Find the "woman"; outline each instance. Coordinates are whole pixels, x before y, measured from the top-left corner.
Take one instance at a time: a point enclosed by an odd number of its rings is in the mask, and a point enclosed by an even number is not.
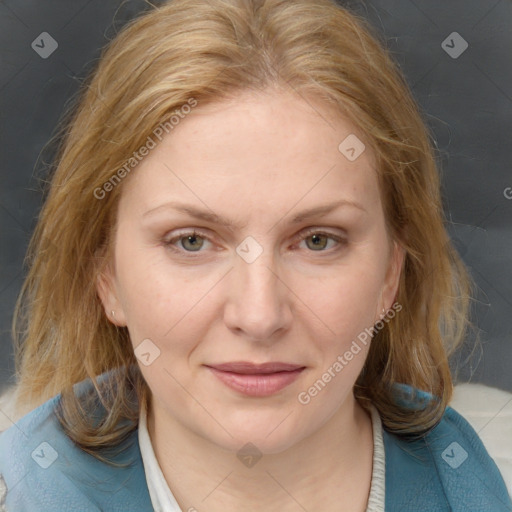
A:
[[[130,24],[107,49],[70,127],[30,249],[33,263],[20,297],[14,331],[19,334],[19,408],[34,409],[0,437],[0,471],[6,484],[6,510],[170,510],[175,511],[302,510],[510,510],[512,505],[499,471],[470,425],[448,406],[453,389],[446,355],[463,339],[469,293],[469,279],[444,229],[437,170],[428,134],[403,79],[363,22],[330,1],[173,0]]]

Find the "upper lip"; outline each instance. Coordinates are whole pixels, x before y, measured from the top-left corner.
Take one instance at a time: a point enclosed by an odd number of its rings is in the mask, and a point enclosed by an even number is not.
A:
[[[301,365],[279,362],[270,362],[258,364],[242,361],[233,362],[210,365],[206,366],[222,371],[243,374],[268,374],[285,371],[292,371],[304,368],[305,367]]]

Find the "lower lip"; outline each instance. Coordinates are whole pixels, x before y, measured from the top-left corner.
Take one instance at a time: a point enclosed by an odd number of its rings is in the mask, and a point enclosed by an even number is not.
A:
[[[209,366],[209,368],[216,377],[227,386],[234,390],[249,396],[262,397],[270,396],[278,392],[295,381],[304,369],[302,368],[292,371],[279,372],[268,374],[241,374],[218,370]]]

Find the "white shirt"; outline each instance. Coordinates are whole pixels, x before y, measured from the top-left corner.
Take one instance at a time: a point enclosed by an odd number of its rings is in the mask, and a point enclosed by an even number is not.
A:
[[[155,455],[147,427],[147,419],[145,409],[142,405],[140,413],[138,433],[138,438],[149,492],[153,508],[157,512],[183,512],[176,501],[164,477]],[[373,432],[373,464],[371,486],[366,512],[384,512],[385,498],[385,458],[381,420],[376,408],[371,405],[371,412]]]

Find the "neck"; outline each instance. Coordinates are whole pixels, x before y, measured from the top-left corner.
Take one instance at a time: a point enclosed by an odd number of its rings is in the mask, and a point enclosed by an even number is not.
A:
[[[148,429],[156,457],[171,490],[182,510],[235,511],[239,510],[254,511],[267,510],[292,511],[304,509],[309,510],[365,510],[370,489],[373,451],[373,436],[370,416],[350,394],[334,415],[319,429],[313,434],[280,453],[266,454],[252,467],[246,467],[236,457],[236,453],[227,450],[196,434],[179,423],[157,406],[152,405],[148,413]]]

